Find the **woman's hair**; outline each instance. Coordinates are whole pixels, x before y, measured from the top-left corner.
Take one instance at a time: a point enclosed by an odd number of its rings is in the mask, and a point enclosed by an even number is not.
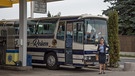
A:
[[[101,37],[99,40],[99,44],[101,39],[102,40],[103,39],[104,40],[104,44],[106,44],[104,37]]]
[[[104,40],[104,37],[101,37],[99,41],[102,39]]]

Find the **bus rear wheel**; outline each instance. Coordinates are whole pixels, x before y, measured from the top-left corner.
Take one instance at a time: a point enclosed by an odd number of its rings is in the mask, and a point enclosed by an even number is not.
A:
[[[48,53],[46,56],[46,64],[47,68],[51,70],[55,70],[59,68],[58,61],[57,57],[55,53]]]

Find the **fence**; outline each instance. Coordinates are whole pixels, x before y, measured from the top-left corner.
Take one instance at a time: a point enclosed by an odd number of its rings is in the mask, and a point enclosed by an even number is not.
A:
[[[119,51],[124,52],[135,52],[135,36],[119,36],[120,42],[120,48],[121,50]]]

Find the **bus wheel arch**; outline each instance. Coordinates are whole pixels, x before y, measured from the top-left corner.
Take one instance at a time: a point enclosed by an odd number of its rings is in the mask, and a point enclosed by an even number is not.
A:
[[[45,57],[44,60],[45,58],[46,67],[51,70],[55,70],[59,68],[58,60],[57,55],[56,53],[52,51],[53,52],[49,52],[45,53]]]

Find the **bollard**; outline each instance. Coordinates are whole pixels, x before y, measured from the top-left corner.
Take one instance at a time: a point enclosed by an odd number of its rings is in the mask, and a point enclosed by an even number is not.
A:
[[[124,71],[135,71],[135,63],[133,62],[125,62],[124,65]]]

